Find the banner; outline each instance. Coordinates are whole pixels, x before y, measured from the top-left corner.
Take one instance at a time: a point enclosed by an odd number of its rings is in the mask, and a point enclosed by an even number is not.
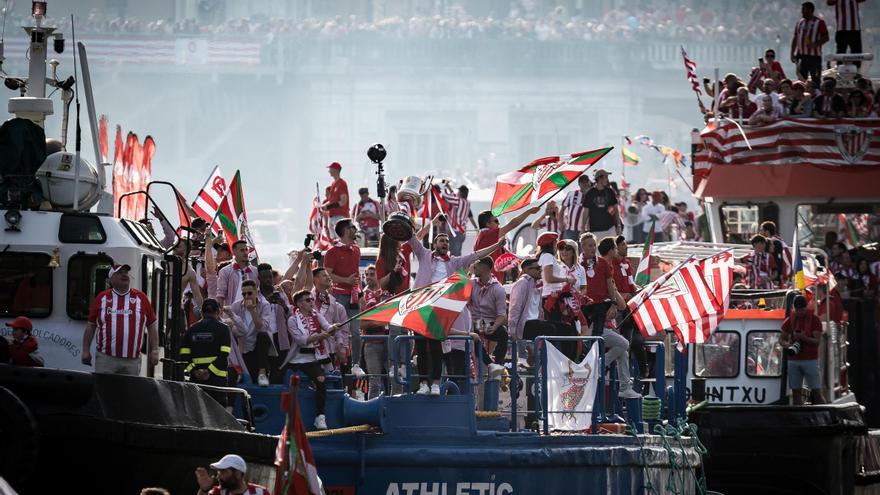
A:
[[[545,341],[547,361],[548,412],[548,425],[550,430],[567,431],[584,431],[591,427],[593,406],[596,395],[599,374],[603,371],[599,369],[598,346],[594,344],[584,360],[579,363],[573,362],[549,342]]]

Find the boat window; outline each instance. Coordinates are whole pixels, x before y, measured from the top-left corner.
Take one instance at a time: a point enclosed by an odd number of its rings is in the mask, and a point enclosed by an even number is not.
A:
[[[722,231],[724,242],[729,243],[748,244],[751,237],[759,231],[760,224],[765,221],[772,221],[778,225],[779,209],[775,203],[759,204],[722,204],[719,208]]]
[[[67,295],[67,313],[70,318],[77,320],[86,320],[93,300],[99,293],[107,288],[108,272],[112,265],[112,259],[105,255],[76,254],[69,259],[68,266]]]
[[[782,373],[782,361],[783,351],[780,343],[781,333],[778,331],[751,331],[747,335],[746,374],[751,377],[779,377]]]
[[[106,242],[106,233],[102,225],[99,217],[90,214],[66,213],[60,218],[59,237],[59,241],[63,243],[101,244]]]
[[[880,240],[880,224],[878,220],[880,213],[880,203],[824,203],[820,204],[800,204],[797,209],[798,237],[800,243],[818,248],[824,247],[826,232],[836,232],[839,240],[849,246],[864,245]]]
[[[38,317],[48,317],[52,310],[52,282],[53,270],[49,265],[51,259],[50,255],[43,253],[0,252],[0,256],[0,317],[6,318],[19,316]]]
[[[740,339],[740,335],[735,332],[716,331],[705,343],[695,345],[694,356],[694,372],[695,376],[707,378],[735,378],[739,373]]]

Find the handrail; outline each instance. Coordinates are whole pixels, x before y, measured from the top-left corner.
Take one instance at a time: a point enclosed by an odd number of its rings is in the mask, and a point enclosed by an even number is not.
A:
[[[391,349],[394,368],[396,370],[400,364],[398,359],[400,344],[405,341],[428,340],[426,337],[419,335],[399,335],[393,339]],[[460,340],[465,341],[465,349],[466,363],[470,363],[471,349],[471,344],[474,340],[469,336],[448,336],[446,340]],[[408,386],[410,377],[413,376],[411,361],[407,360],[405,364],[406,374],[405,378],[401,379],[396,372],[394,378],[395,382],[402,386]],[[467,392],[471,391],[473,385],[479,385],[481,382],[482,374],[478,373],[476,379],[471,379],[469,373],[463,376],[457,375],[446,375],[447,378],[451,377],[458,378],[466,378]],[[475,357],[480,361],[482,357],[482,345],[475,347]]]
[[[594,401],[592,412],[591,433],[597,434],[599,421],[605,421],[605,365],[604,338],[600,336],[537,336],[534,341],[534,345],[540,352],[536,353],[536,365],[534,371],[534,381],[541,384],[541,395],[540,412],[536,406],[536,415],[539,419],[543,419],[543,431],[545,435],[549,435],[549,413],[561,412],[548,410],[549,399],[547,385],[547,359],[546,355],[547,345],[539,345],[543,342],[564,341],[576,341],[585,342],[594,341],[598,344],[599,370],[598,386],[596,392],[599,404],[598,411]]]
[[[248,431],[255,431],[253,412],[251,401],[251,395],[244,389],[233,387],[224,387],[198,383],[190,381],[188,383],[197,386],[206,390],[241,395],[243,396],[243,407],[248,425]]]

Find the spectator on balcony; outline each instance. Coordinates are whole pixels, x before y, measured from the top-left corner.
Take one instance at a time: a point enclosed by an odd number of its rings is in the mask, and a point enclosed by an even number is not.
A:
[[[834,92],[835,86],[835,82],[831,79],[826,79],[821,86],[821,94],[815,98],[813,106],[813,117],[833,118],[846,116],[847,110],[847,105],[843,97]]]
[[[826,23],[815,15],[815,5],[811,2],[804,2],[801,7],[802,18],[797,22],[791,44],[792,62],[796,64],[798,74],[804,80],[811,78],[818,81],[821,75],[822,47],[829,39]]]
[[[783,116],[780,109],[775,105],[770,97],[765,97],[762,101],[762,107],[749,118],[749,125],[756,126],[766,125],[774,122]]]
[[[866,100],[863,92],[859,90],[855,90],[850,93],[847,108],[847,117],[858,118],[873,117],[877,115],[873,113],[873,110],[870,105]]]
[[[812,117],[814,100],[812,94],[806,91],[806,87],[804,83],[800,81],[796,81],[792,83],[792,95],[790,99],[785,100],[784,104],[789,115],[793,117]]]
[[[748,120],[758,109],[757,103],[751,101],[749,97],[749,90],[745,87],[740,87],[737,91],[736,96],[731,103],[727,107],[730,117],[737,120],[741,123]]]
[[[762,78],[765,79],[771,79],[778,83],[787,78],[786,77],[782,65],[776,58],[775,50],[771,49],[767,49],[759,66]]]
[[[836,31],[835,35],[836,53],[841,54],[846,53],[848,47],[851,54],[862,53],[862,45],[860,23],[859,3],[863,3],[866,0],[827,0],[827,5],[834,6],[835,14],[835,25]],[[857,60],[854,64],[860,68],[861,64]]]

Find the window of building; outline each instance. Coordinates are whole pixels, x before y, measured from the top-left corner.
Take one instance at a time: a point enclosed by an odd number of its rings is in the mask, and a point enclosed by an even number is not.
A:
[[[751,377],[779,377],[782,373],[782,361],[783,351],[780,342],[781,332],[777,331],[754,331],[747,334],[746,374]]]
[[[5,252],[0,254],[0,317],[6,318],[10,317],[23,316],[40,318],[50,316],[52,309],[52,287],[53,270],[49,267],[50,255],[42,253]]]
[[[70,318],[77,320],[86,320],[93,300],[101,292],[107,288],[108,272],[112,265],[112,259],[105,255],[78,254],[71,257],[68,263],[67,298],[67,313]]]
[[[65,243],[98,244],[106,242],[106,233],[102,225],[99,217],[90,214],[70,213],[64,213],[60,220],[59,234],[58,234],[60,242]]]
[[[740,339],[740,334],[733,332],[717,331],[704,343],[695,345],[694,352],[694,372],[695,376],[706,378],[735,378],[739,373]]]

